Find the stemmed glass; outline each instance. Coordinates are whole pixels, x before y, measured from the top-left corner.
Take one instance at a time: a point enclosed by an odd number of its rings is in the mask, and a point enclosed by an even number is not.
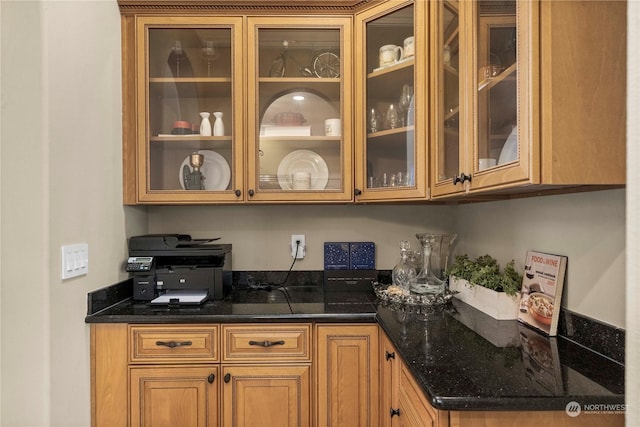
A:
[[[214,44],[213,40],[205,40],[204,45],[201,49],[202,54],[202,58],[207,62],[207,76],[211,78],[211,65],[213,61],[217,58],[217,51]]]
[[[399,99],[398,105],[401,112],[401,126],[407,126],[409,122],[408,115],[411,103],[411,99],[413,94],[413,88],[406,84],[403,87],[401,95]]]
[[[180,77],[180,61],[186,58],[186,54],[183,49],[180,40],[176,40],[174,45],[171,49],[171,55],[176,64],[176,69],[175,78]]]

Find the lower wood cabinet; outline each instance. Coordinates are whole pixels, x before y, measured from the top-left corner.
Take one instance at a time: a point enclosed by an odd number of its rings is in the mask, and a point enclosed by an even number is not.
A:
[[[218,366],[183,367],[172,366],[166,367],[134,367],[130,369],[130,409],[132,426],[157,427],[173,427],[177,426],[192,427],[213,427],[218,426],[219,415]]]
[[[129,325],[121,323],[91,324],[91,359],[92,427],[440,427],[537,427],[541,426],[568,427],[624,427],[624,415],[587,415],[571,418],[563,411],[446,411],[434,409],[385,333],[375,324],[275,324]]]
[[[308,427],[312,426],[311,413],[312,402],[311,395],[311,361],[312,333],[310,324],[236,324],[222,325],[222,358],[223,366],[222,399],[223,403],[222,422],[223,427]]]
[[[448,412],[434,409],[427,400],[423,393],[404,363],[400,362],[400,376],[399,380],[397,425],[401,427],[445,427],[449,426]]]
[[[380,427],[445,427],[449,426],[448,412],[437,410],[432,407],[393,345],[384,332],[380,329],[380,398],[381,404],[380,415]]]
[[[317,404],[316,422],[318,427],[374,427],[378,425],[378,409],[379,405],[378,386],[378,326],[374,324],[351,325],[347,324],[333,325],[316,325],[316,355],[315,359]]]
[[[248,365],[246,366],[224,366],[222,391],[223,399],[222,426],[227,427],[311,427],[311,400],[310,387],[311,373],[310,365]]]

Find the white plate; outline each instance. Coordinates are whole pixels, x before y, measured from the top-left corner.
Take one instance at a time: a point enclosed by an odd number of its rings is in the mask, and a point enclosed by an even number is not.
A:
[[[307,172],[311,174],[311,190],[321,190],[325,188],[328,182],[328,176],[329,176],[327,164],[321,156],[310,150],[296,150],[285,156],[279,165],[277,173],[278,181],[282,190],[292,190],[291,175],[296,172]]]
[[[197,151],[204,156],[204,162],[201,171],[204,177],[204,184],[205,190],[226,190],[230,180],[230,169],[229,165],[222,155],[214,151],[208,150],[201,150]],[[187,156],[182,163],[179,169],[179,181],[183,189],[185,189],[183,174],[183,168],[186,164],[192,169],[189,163],[190,156]]]
[[[508,137],[504,145],[500,155],[497,163],[498,165],[514,161],[517,159],[518,152],[517,125],[512,131]]]

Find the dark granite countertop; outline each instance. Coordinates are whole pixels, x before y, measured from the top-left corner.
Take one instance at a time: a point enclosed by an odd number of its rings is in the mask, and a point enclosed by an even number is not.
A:
[[[458,300],[438,309],[392,305],[376,300],[372,292],[324,292],[321,286],[299,286],[275,287],[257,290],[238,288],[224,300],[208,301],[200,306],[167,307],[135,302],[127,298],[126,282],[90,294],[86,323],[198,323],[275,321],[280,322],[310,321],[315,322],[378,322],[386,332],[434,407],[445,410],[563,410],[571,400],[583,404],[624,404],[624,365],[562,337],[547,338],[515,321],[498,321]]]

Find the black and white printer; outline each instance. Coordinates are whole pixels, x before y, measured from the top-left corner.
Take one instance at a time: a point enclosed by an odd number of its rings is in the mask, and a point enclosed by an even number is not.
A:
[[[210,299],[223,299],[232,289],[232,245],[215,243],[216,239],[192,239],[190,235],[182,234],[152,234],[130,237],[129,242],[129,256],[125,270],[133,275],[133,300],[159,303],[198,304]]]

